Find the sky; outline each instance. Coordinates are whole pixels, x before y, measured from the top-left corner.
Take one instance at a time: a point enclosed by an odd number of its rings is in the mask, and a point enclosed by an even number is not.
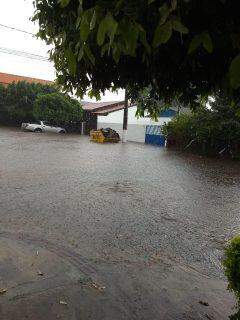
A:
[[[37,24],[30,21],[30,18],[34,11],[32,0],[2,0],[0,12],[0,72],[10,73],[20,75],[39,78],[53,81],[55,78],[55,72],[54,65],[48,61],[42,61],[29,59],[25,57],[21,57],[1,52],[3,50],[8,49],[12,49],[38,55],[45,57],[48,57],[48,51],[49,49],[44,42],[31,35],[20,32],[3,27],[1,25],[4,25],[27,31],[35,34],[38,30]],[[106,92],[104,96],[102,96],[102,101],[116,101],[124,100],[124,91],[122,89],[117,93]],[[83,98],[88,101],[92,101],[87,96]]]

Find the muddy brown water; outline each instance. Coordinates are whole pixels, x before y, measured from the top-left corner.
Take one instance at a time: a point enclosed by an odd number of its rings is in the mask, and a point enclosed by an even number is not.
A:
[[[222,253],[227,240],[239,232],[240,222],[240,163],[184,155],[150,146],[132,143],[99,145],[89,142],[88,138],[75,135],[51,135],[22,132],[16,129],[0,128],[0,288],[6,288],[7,292],[0,296],[0,319],[35,319],[40,320],[67,319],[226,319],[233,312],[234,298],[228,291],[221,264]],[[202,305],[198,301],[207,301],[209,306]]]

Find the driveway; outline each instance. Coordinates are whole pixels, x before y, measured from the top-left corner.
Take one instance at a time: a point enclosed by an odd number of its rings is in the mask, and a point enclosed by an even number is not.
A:
[[[88,137],[73,135],[54,135],[27,133],[16,129],[0,128],[0,289],[7,289],[0,297],[0,318],[10,320],[34,319],[38,320],[133,319],[155,320],[164,319],[226,319],[233,312],[234,298],[228,291],[221,264],[223,249],[228,239],[238,233],[240,224],[239,212],[240,176],[239,163],[182,155],[155,147],[132,143],[122,144],[90,144]]]

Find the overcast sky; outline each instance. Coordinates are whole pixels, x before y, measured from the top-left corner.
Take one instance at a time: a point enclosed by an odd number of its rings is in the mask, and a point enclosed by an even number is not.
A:
[[[39,61],[0,52],[0,72],[4,72],[9,73],[26,76],[39,78],[49,80],[55,80],[55,72],[53,64],[48,61]],[[1,24],[20,29],[33,33],[37,33],[37,25],[35,25],[28,19],[32,16],[34,9],[32,4],[32,0],[1,0],[0,23]],[[0,26],[0,50],[4,48],[17,50],[48,57],[48,47],[40,40],[28,34],[8,29]],[[103,98],[102,96],[102,101],[124,100],[124,96],[123,91],[119,91],[118,95],[107,92]]]

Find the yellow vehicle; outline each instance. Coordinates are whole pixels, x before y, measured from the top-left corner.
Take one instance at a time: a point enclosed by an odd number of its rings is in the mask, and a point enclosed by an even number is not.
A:
[[[90,140],[94,142],[102,143],[109,142],[116,143],[120,141],[120,138],[118,133],[114,130],[110,128],[102,129],[104,128],[97,130],[91,130],[90,133]]]

